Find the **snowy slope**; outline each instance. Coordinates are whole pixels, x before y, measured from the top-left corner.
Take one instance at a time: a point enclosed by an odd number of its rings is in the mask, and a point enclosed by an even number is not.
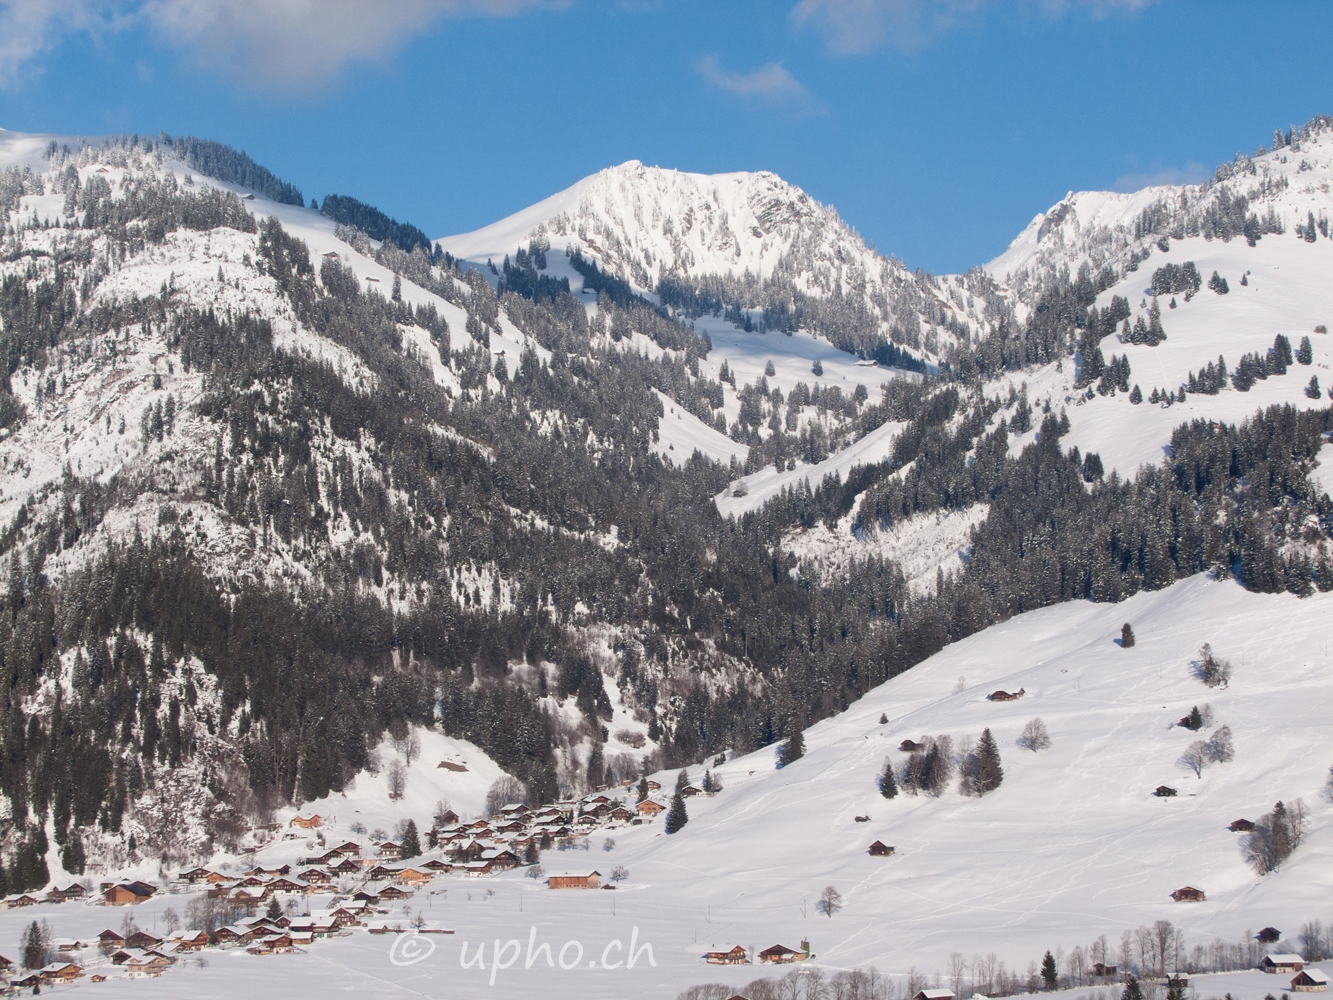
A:
[[[946,975],[949,953],[995,953],[1012,968],[1022,969],[1047,948],[1070,948],[1165,918],[1182,928],[1187,946],[1240,937],[1267,923],[1289,929],[1323,914],[1333,881],[1333,808],[1318,795],[1328,771],[1333,691],[1327,627],[1333,596],[1253,595],[1234,585],[1197,577],[1116,605],[1072,604],[1023,615],[954,645],[806,733],[806,756],[777,770],[774,747],[720,766],[725,790],[713,799],[691,799],[689,826],[669,838],[658,823],[616,831],[614,850],[545,854],[546,870],[628,867],[631,877],[615,892],[552,892],[516,873],[477,882],[446,875],[406,906],[457,930],[417,965],[396,965],[389,956],[393,941],[363,933],[316,944],[308,954],[257,959],[237,953],[210,953],[207,967],[174,968],[162,981],[133,986],[137,995],[280,996],[295,982],[327,992],[342,988],[443,997],[605,995],[668,998],[694,982],[721,981],[736,989],[769,969],[707,967],[702,951],[809,941],[825,971],[875,965],[901,985],[909,972]],[[879,796],[874,781],[886,757],[902,760],[897,742],[930,734],[974,739],[989,726],[1001,745],[1005,783],[986,798]],[[1300,796],[1311,809],[1313,829],[1285,867],[1262,879],[1246,867],[1228,823]],[[1175,763],[1194,735],[1171,724],[1204,701],[1235,734],[1236,759],[1193,776]],[[0,913],[0,933],[14,940],[33,915],[51,920],[55,935],[92,934],[121,916],[101,908],[66,905]],[[1190,676],[1190,660],[1205,640],[1237,667],[1230,689],[1208,690]],[[579,942],[582,958],[567,970],[525,960],[530,934],[537,944]],[[1055,745],[1036,755],[1013,745],[1023,723],[1035,716],[1045,720]],[[1257,1000],[1275,980],[1237,975],[1217,987],[1243,1000]],[[846,907],[830,919],[813,909],[820,891],[830,883],[841,891]],[[181,909],[185,897],[167,897],[134,910],[142,926],[152,927],[167,904]],[[1207,891],[1204,904],[1173,904],[1168,893],[1189,883]],[[652,944],[633,969],[613,967],[637,932],[637,945]],[[1139,643],[1127,651],[1113,641],[1126,618],[1134,624]],[[1006,705],[988,702],[987,692],[1023,687],[1026,697]],[[865,847],[877,838],[898,848],[893,858],[870,858]],[[519,957],[490,980],[493,950]],[[1150,790],[1163,782],[1181,790],[1176,799],[1154,799]],[[485,968],[475,966],[475,948],[486,945]],[[108,984],[102,991],[119,997],[130,986]],[[473,967],[460,967],[464,941]]]
[[[1007,396],[1010,384],[1026,381],[1030,397],[1068,408],[1072,431],[1067,444],[1099,453],[1106,469],[1131,476],[1141,463],[1161,461],[1173,428],[1196,417],[1236,423],[1267,405],[1327,406],[1333,379],[1333,341],[1316,330],[1333,322],[1333,240],[1317,232],[1312,243],[1296,231],[1311,217],[1326,220],[1333,212],[1333,130],[1315,127],[1296,144],[1253,158],[1252,167],[1207,185],[1149,188],[1136,193],[1084,192],[1071,195],[1033,222],[987,270],[1006,281],[1011,294],[1030,301],[1059,269],[1109,265],[1119,270],[1119,279],[1098,297],[1098,307],[1107,307],[1115,295],[1128,299],[1133,316],[1146,316],[1152,303],[1151,278],[1156,268],[1193,260],[1206,285],[1187,302],[1183,294],[1164,297],[1159,304],[1167,340],[1155,347],[1122,343],[1118,334],[1101,342],[1103,356],[1127,355],[1131,368],[1130,386],[1139,385],[1146,401],[1135,408],[1123,394],[1083,399],[1074,384],[1077,369],[1069,361],[1002,379],[987,391]],[[1224,198],[1247,197],[1251,211],[1260,217],[1272,209],[1287,231],[1264,235],[1253,248],[1239,235],[1227,241],[1195,235],[1167,238],[1170,252],[1161,252],[1156,237],[1135,239],[1135,222],[1146,209],[1187,205],[1198,213]],[[1293,364],[1286,375],[1270,377],[1242,394],[1229,386],[1218,395],[1188,394],[1187,402],[1165,407],[1146,402],[1154,388],[1177,392],[1192,374],[1222,356],[1233,370],[1243,354],[1268,352],[1277,334],[1287,335],[1294,350],[1308,335],[1315,355],[1311,368]],[[1214,294],[1205,283],[1215,271],[1228,282],[1228,294]],[[1304,392],[1313,374],[1324,392],[1319,400],[1307,398]],[[1125,267],[1131,252],[1152,254],[1132,272]]]

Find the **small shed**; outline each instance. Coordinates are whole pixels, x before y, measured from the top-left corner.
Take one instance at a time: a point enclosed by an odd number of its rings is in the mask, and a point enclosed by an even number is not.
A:
[[[873,856],[892,856],[895,852],[895,847],[886,845],[881,841],[877,840],[869,846],[868,853]]]
[[[1093,965],[1093,975],[1100,978],[1114,978],[1117,974],[1118,966],[1098,962]]]
[[[1173,899],[1178,902],[1200,902],[1205,901],[1206,895],[1204,891],[1195,887],[1190,886],[1186,886],[1174,891],[1171,895]]]
[[[600,873],[595,871],[585,874],[579,873],[563,872],[551,875],[547,880],[548,887],[552,889],[574,888],[583,889],[597,889],[600,885]]]
[[[1178,794],[1176,789],[1169,786],[1161,785],[1154,790],[1153,795],[1157,797],[1174,797]]]
[[[1320,970],[1315,968],[1309,968],[1300,970],[1291,982],[1291,991],[1296,992],[1323,992],[1328,990],[1328,976]]]
[[[1254,830],[1256,824],[1246,819],[1242,818],[1234,821],[1228,827],[1231,832],[1250,832]]]
[[[956,1000],[955,994],[949,989],[924,989],[915,994],[912,1000]]]
[[[1271,974],[1300,972],[1305,964],[1302,956],[1292,953],[1270,953],[1265,956],[1261,964],[1262,971]]]
[[[909,753],[922,751],[926,748],[923,743],[918,743],[910,739],[904,739],[899,748],[901,752]]]
[[[1016,692],[1009,692],[1002,689],[993,692],[987,696],[990,701],[997,702],[1006,702],[1016,700],[1024,696],[1025,692],[1025,688],[1021,688]],[[931,998],[926,999],[931,1000]]]
[[[1281,939],[1282,933],[1276,928],[1270,926],[1262,929],[1256,936],[1256,940],[1262,943],[1270,944],[1275,943]]]

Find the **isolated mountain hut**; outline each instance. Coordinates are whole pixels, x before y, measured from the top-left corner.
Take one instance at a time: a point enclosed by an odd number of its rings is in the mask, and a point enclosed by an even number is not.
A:
[[[1290,953],[1272,953],[1265,956],[1261,964],[1262,970],[1266,973],[1272,974],[1301,972],[1306,962],[1301,955]]]
[[[1024,696],[1025,692],[1025,688],[1020,688],[1019,691],[1011,693],[1002,689],[993,692],[988,696],[988,700],[995,702],[1006,702],[1016,700]]]
[[[1310,968],[1301,970],[1291,981],[1291,991],[1296,992],[1323,992],[1328,990],[1328,976],[1319,969]]]
[[[909,753],[922,751],[926,748],[923,743],[918,743],[909,739],[904,739],[899,748],[901,752]]]
[[[1251,821],[1242,818],[1234,821],[1229,825],[1230,832],[1250,832],[1254,830],[1255,824]]]
[[[1171,895],[1173,899],[1178,902],[1200,902],[1205,901],[1206,896],[1203,890],[1190,886],[1186,886],[1174,891]]]
[[[886,845],[881,841],[877,840],[869,846],[868,853],[873,856],[892,856],[895,852],[895,847]]]

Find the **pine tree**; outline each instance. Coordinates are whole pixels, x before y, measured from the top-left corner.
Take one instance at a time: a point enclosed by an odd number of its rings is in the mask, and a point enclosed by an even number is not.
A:
[[[1197,705],[1192,708],[1188,718],[1188,728],[1193,731],[1199,731],[1203,726],[1203,721],[1201,713]]]
[[[788,765],[803,756],[804,752],[803,733],[798,715],[793,714],[788,724],[787,739],[779,756],[779,763],[783,766]]]
[[[1122,648],[1132,648],[1135,644],[1135,637],[1130,623],[1126,622],[1122,625],[1121,638],[1121,642]]]
[[[879,785],[882,796],[887,799],[892,799],[896,797],[898,793],[898,787],[895,778],[891,759],[886,759],[883,771],[879,780]]]
[[[1178,976],[1174,976],[1168,982],[1168,986],[1166,1000],[1185,1000],[1185,981]]]
[[[822,377],[824,373],[824,369],[821,360],[816,359],[813,363],[811,370],[814,375],[818,377]]]
[[[641,803],[649,797],[650,790],[646,774],[641,777],[637,792],[637,801]]]
[[[1122,992],[1120,1000],[1144,1000],[1142,991],[1138,981],[1131,973],[1127,979],[1125,988]]]
[[[977,794],[983,795],[996,789],[1002,784],[1003,772],[998,747],[988,727],[983,732],[976,751],[977,763],[975,782]]]
[[[683,793],[679,785],[673,795],[665,825],[666,833],[671,834],[678,832],[689,822]]]
[[[1300,365],[1307,366],[1312,364],[1313,358],[1312,345],[1309,337],[1305,335],[1302,339],[1295,355],[1295,359]]]
[[[887,713],[881,713],[879,724],[883,725],[888,723]]]
[[[1137,405],[1142,403],[1143,399],[1143,395],[1138,384],[1136,383],[1133,388],[1129,397],[1131,404]]]
[[[270,897],[269,904],[266,911],[266,915],[267,919],[274,921],[278,920],[282,915],[282,910],[276,895]]]
[[[1312,375],[1311,379],[1305,390],[1305,394],[1309,399],[1321,399],[1321,388],[1318,379],[1316,375]]]
[[[1053,990],[1056,986],[1058,982],[1058,970],[1056,966],[1055,960],[1051,952],[1047,950],[1042,961],[1040,973],[1047,991]]]
[[[408,819],[402,836],[401,851],[402,857],[409,858],[416,857],[421,854],[421,849],[418,831],[414,820]]]

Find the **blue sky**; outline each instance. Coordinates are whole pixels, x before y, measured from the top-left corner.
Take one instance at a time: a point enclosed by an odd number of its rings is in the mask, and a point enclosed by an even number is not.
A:
[[[631,159],[693,171],[772,170],[837,210],[881,251],[936,272],[958,271],[991,258],[1035,215],[1073,189],[1141,186],[1153,179],[1203,180],[1220,160],[1270,141],[1273,129],[1333,111],[1333,64],[1320,46],[1333,24],[1331,3],[1123,0],[386,0],[0,0],[0,128],[75,134],[118,132],[197,134],[240,147],[312,198],[335,192],[354,195],[436,236],[476,229],[606,166]]]

